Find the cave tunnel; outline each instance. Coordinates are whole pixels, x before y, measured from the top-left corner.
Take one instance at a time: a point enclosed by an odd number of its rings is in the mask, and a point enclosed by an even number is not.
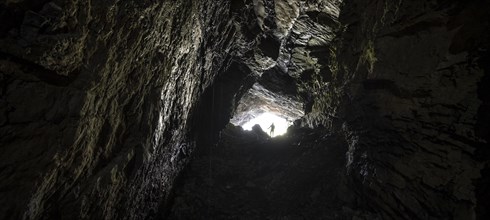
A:
[[[115,219],[141,220],[158,219],[330,219],[335,220],[424,219],[490,220],[490,145],[490,2],[485,0],[451,1],[427,0],[262,0],[168,1],[138,0],[73,1],[5,0],[0,3],[0,220]]]

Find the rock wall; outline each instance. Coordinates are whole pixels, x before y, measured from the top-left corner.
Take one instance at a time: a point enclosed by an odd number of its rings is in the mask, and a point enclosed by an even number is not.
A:
[[[165,198],[194,143],[187,135],[190,124],[190,113],[205,88],[210,85],[226,57],[231,55],[230,51],[236,30],[232,24],[228,1],[87,1],[56,1],[10,0],[0,3],[0,80],[1,84],[0,103],[0,219],[144,219],[155,214],[161,201]]]
[[[488,99],[488,89],[489,3],[484,1],[451,2],[433,1],[345,1],[341,9],[339,32],[331,45],[328,61],[332,75],[328,90],[315,96],[311,114],[302,121],[312,127],[321,125],[329,127],[333,130],[342,130],[349,145],[346,167],[351,189],[356,193],[356,199],[349,201],[360,217],[390,219],[485,219],[486,213],[483,207],[488,197],[488,188],[480,182],[488,183],[488,172],[481,174],[481,169],[488,165]]]

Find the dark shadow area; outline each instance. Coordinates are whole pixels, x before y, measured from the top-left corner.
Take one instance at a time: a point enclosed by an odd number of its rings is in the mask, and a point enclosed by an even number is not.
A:
[[[80,71],[79,69],[74,70],[66,75],[62,75],[52,70],[47,69],[40,65],[25,59],[9,54],[0,51],[0,60],[7,60],[12,62],[22,67],[22,71],[28,74],[34,75],[40,80],[48,84],[59,86],[67,86],[71,83],[77,78]]]
[[[482,102],[478,110],[478,120],[475,128],[477,136],[478,135],[489,143],[490,141],[490,55],[488,44],[486,49],[479,53],[480,58],[478,63],[484,71],[484,75],[478,85],[478,94],[479,98]],[[476,183],[477,207],[478,219],[490,219],[490,212],[487,207],[490,207],[490,165],[488,162],[488,158],[490,158],[490,146],[481,144],[476,150],[477,159],[486,162],[485,166],[481,172],[481,178]]]
[[[196,134],[198,149],[217,143],[219,131],[223,129],[228,122],[237,106],[240,99],[247,90],[252,86],[256,79],[251,73],[251,71],[245,64],[234,61],[233,60],[229,66],[225,66],[216,79],[214,84],[205,90],[198,104],[196,114],[192,116],[193,129],[192,133]]]
[[[276,67],[270,69],[264,72],[258,82],[262,85],[267,89],[278,94],[286,96],[296,97],[298,93],[297,90],[297,83],[294,78],[287,74],[283,72],[280,68],[276,66]]]
[[[230,124],[221,133],[221,138],[218,144],[208,151],[201,151],[194,154],[191,162],[184,172],[182,179],[175,192],[174,203],[165,219],[339,219],[343,204],[341,192],[345,161],[346,145],[342,138],[335,135],[321,130],[299,129],[290,128],[287,135],[270,139],[260,128],[250,131],[246,131]]]

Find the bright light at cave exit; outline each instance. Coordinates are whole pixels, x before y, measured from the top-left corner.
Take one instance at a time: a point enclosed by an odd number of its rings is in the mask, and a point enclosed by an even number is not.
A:
[[[276,114],[266,112],[266,113],[261,114],[256,117],[243,125],[242,128],[246,130],[252,130],[252,128],[255,124],[259,124],[262,129],[263,130],[268,134],[270,134],[270,127],[273,122],[275,127],[272,137],[278,136],[283,134],[287,132],[287,129],[290,124],[285,118],[275,115]]]

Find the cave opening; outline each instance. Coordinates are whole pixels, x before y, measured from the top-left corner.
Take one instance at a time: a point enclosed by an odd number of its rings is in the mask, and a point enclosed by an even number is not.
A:
[[[302,109],[302,103],[298,100],[296,98],[283,95],[279,93],[273,92],[263,86],[259,83],[255,83],[240,100],[236,112],[230,120],[230,123],[236,126],[240,126],[245,130],[253,130],[254,125],[259,125],[261,129],[272,137],[274,137],[286,134],[288,127],[292,125],[294,121],[305,115]],[[274,124],[274,131],[271,133],[271,125]]]
[[[307,120],[314,97],[326,92],[325,86],[332,78],[329,68],[329,42],[334,38],[334,28],[338,14],[338,3],[321,6],[315,3],[297,4],[274,3],[266,0],[270,4],[262,6],[268,9],[269,17],[259,18],[265,26],[276,23],[265,29],[255,26],[253,15],[249,26],[241,27],[246,34],[247,45],[258,44],[256,48],[245,47],[239,48],[241,56],[229,58],[211,85],[204,90],[193,116],[193,127],[196,138],[196,148],[187,166],[173,192],[172,200],[165,214],[165,219],[190,219],[194,216],[204,216],[208,219],[280,219],[285,216],[295,219],[295,213],[305,213],[305,219],[318,219],[318,214],[332,218],[343,208],[336,194],[337,185],[341,185],[347,147],[341,136],[321,126],[313,128]],[[272,135],[270,127],[273,122],[275,127]],[[250,27],[261,34],[254,35]],[[329,23],[324,21],[329,19],[335,22]],[[326,213],[325,204],[330,205]]]
[[[275,130],[269,132],[271,137],[273,137],[285,134],[287,132],[287,128],[289,127],[291,123],[289,123],[288,119],[277,115],[277,114],[269,112],[264,112],[266,113],[262,113],[251,120],[240,126],[246,130],[252,130],[253,126],[258,125],[260,126],[263,131],[265,129],[263,128],[272,129],[271,125],[274,125]]]

